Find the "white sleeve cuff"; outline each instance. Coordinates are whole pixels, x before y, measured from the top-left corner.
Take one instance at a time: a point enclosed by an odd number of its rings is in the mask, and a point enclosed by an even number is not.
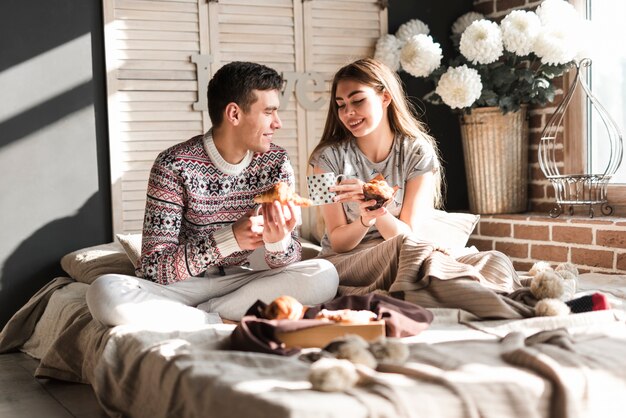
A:
[[[283,253],[287,252],[288,249],[290,244],[291,244],[292,238],[291,234],[288,234],[287,236],[280,241],[273,243],[264,242],[265,249],[270,252],[279,252]]]
[[[232,224],[221,229],[214,231],[213,236],[216,242],[219,251],[222,257],[226,257],[235,252],[242,251],[237,242],[232,229]]]

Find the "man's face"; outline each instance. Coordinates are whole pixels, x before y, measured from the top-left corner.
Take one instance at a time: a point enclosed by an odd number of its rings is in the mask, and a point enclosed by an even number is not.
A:
[[[282,128],[282,123],[278,116],[279,98],[279,92],[276,90],[253,90],[257,100],[252,104],[247,112],[243,112],[241,122],[238,127],[239,140],[241,145],[254,152],[268,152],[275,130]]]

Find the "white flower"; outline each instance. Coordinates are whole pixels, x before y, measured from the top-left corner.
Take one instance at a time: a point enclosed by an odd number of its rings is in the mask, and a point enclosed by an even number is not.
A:
[[[386,65],[395,72],[400,68],[400,53],[401,43],[394,35],[386,34],[377,39],[374,57]]]
[[[509,13],[502,21],[500,25],[502,33],[503,42],[506,49],[520,56],[524,56],[533,52],[534,43],[541,29],[541,22],[538,16],[533,12],[516,10]]]
[[[400,53],[400,61],[403,69],[408,73],[416,77],[427,77],[433,71],[440,66],[442,58],[442,50],[439,44],[434,42],[431,36],[420,34],[409,38]]]
[[[421,34],[428,35],[430,32],[428,25],[418,19],[413,19],[406,22],[399,27],[395,34],[396,37],[403,43],[405,42],[413,36]]]
[[[439,81],[435,91],[442,99],[444,103],[453,108],[462,108],[470,106],[481,96],[482,88],[482,84],[480,76],[476,70],[463,65],[463,66],[448,69],[442,76]]]
[[[475,64],[488,64],[497,61],[503,52],[502,33],[497,23],[487,20],[480,20],[474,22],[463,32],[460,43],[460,52],[469,60]]]
[[[455,35],[461,35],[469,25],[475,21],[480,20],[486,18],[483,14],[476,12],[469,12],[459,17],[453,24],[452,27],[452,33]]]
[[[563,0],[545,0],[536,8],[536,13],[544,26],[561,27],[567,26],[571,27],[576,22],[580,19],[575,7],[567,1]]]
[[[535,41],[534,47],[534,51],[541,59],[543,63],[554,65],[564,64],[573,60],[579,51],[574,38],[568,35],[565,30],[557,28],[551,28],[543,27]]]

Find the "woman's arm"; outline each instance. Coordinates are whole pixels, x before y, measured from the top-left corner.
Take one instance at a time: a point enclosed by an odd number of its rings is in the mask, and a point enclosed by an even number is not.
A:
[[[433,204],[433,189],[435,186],[435,180],[433,172],[427,172],[412,178],[405,183],[405,192],[401,211],[399,217],[401,221],[408,225],[411,231],[415,231],[419,228],[420,224],[434,207]]]
[[[380,215],[375,211],[369,212],[365,207],[362,212],[362,218],[366,224],[375,224],[382,237],[386,240],[402,233],[409,233],[419,227],[419,223],[424,219],[426,213],[433,208],[432,188],[434,187],[434,177],[432,172],[429,172],[411,179],[405,184],[405,190],[402,207],[399,218],[395,217],[386,210]]]

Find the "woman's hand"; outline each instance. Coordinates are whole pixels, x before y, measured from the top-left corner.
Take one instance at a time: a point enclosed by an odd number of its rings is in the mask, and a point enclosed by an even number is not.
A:
[[[371,200],[365,201],[365,200],[359,205],[360,209],[360,219],[361,223],[365,226],[371,227],[376,223],[376,219],[387,214],[388,212],[384,206],[374,210],[370,210],[369,208],[377,203],[376,200]]]
[[[358,179],[347,179],[341,181],[338,185],[332,186],[328,189],[332,192],[336,192],[336,195],[333,200],[338,203],[346,203],[352,201],[358,202],[360,203],[364,201],[363,188],[363,182]]]
[[[341,182],[337,185],[330,188],[330,191],[334,191],[337,194],[333,200],[338,203],[351,202],[356,202],[359,204],[360,212],[360,221],[363,226],[371,226],[376,223],[376,219],[388,213],[385,207],[374,210],[368,209],[377,203],[376,200],[365,200],[363,189],[364,182],[358,179],[348,179]]]

